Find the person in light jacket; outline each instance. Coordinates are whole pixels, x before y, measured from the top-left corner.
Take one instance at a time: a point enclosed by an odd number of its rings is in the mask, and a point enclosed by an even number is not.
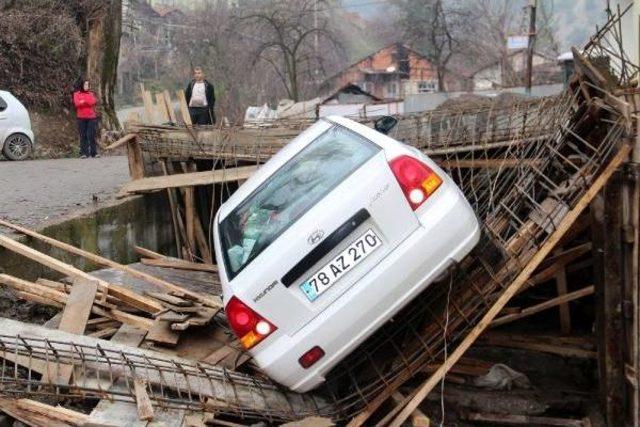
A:
[[[185,96],[191,119],[193,125],[211,125],[216,123],[214,110],[215,102],[215,94],[214,87],[210,82],[206,80],[202,67],[194,67],[194,79],[189,83],[185,91]]]
[[[100,157],[97,151],[96,142],[97,120],[96,106],[97,104],[97,97],[90,87],[90,82],[87,80],[82,80],[82,84],[73,94],[73,102],[76,110],[76,114],[80,137],[80,157],[84,159],[90,157]]]

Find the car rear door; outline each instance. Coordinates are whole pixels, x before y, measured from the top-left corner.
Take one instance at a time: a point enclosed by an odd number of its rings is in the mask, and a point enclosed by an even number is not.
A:
[[[232,246],[227,242],[221,246],[231,253],[237,251],[232,271],[244,257],[247,263],[230,279],[234,294],[288,334],[293,334],[334,302],[420,225],[406,200],[389,166],[383,149],[360,135],[344,127],[336,125],[324,133],[268,179],[248,200],[248,204],[241,206],[222,221],[221,234],[225,234],[224,222],[231,218],[244,217],[243,243],[255,232],[249,229],[257,222],[269,222],[273,229],[274,215],[259,211],[255,206],[283,205],[282,200],[289,198],[299,204],[297,208],[289,211],[286,226],[274,233],[273,239],[251,260],[246,255],[238,259],[239,245]],[[269,197],[261,197],[262,191],[270,186],[277,190]],[[252,218],[262,216],[262,220]]]

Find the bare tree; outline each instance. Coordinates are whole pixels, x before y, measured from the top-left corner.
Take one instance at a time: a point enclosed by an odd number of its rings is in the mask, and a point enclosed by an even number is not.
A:
[[[472,62],[476,67],[499,61],[502,65],[503,83],[507,85],[520,84],[519,78],[513,69],[509,60],[510,52],[507,47],[507,39],[509,35],[525,34],[528,30],[526,17],[523,12],[522,3],[518,3],[501,0],[475,0],[467,2],[467,7],[470,15],[468,31],[462,34],[461,43],[461,50]],[[534,48],[536,52],[542,52],[554,57],[558,52],[558,43],[556,38],[552,5],[552,0],[541,0],[538,5],[537,26],[537,34]]]
[[[244,33],[256,41],[258,45],[254,52],[254,61],[263,61],[270,64],[287,92],[288,97],[297,102],[301,98],[301,78],[305,75],[318,83],[318,75],[324,72],[326,49],[321,54],[320,43],[323,43],[323,48],[330,47],[341,51],[341,46],[328,24],[328,18],[317,9],[324,7],[327,3],[321,0],[269,0],[255,2],[240,13],[235,20]]]
[[[398,26],[402,29],[404,38],[409,45],[425,55],[434,66],[436,70],[439,91],[445,91],[444,83],[448,64],[451,59],[459,50],[460,43],[459,35],[462,30],[463,17],[467,15],[464,9],[451,5],[445,8],[443,0],[395,0],[395,4],[399,10]]]

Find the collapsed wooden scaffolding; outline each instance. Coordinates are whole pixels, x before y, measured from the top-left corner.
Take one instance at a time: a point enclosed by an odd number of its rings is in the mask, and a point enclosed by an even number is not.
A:
[[[458,183],[481,221],[484,235],[478,247],[440,283],[433,285],[329,374],[325,386],[304,395],[284,392],[268,380],[232,372],[209,365],[124,348],[104,349],[101,342],[62,334],[53,341],[49,334],[6,321],[0,329],[12,332],[0,336],[0,350],[4,360],[54,361],[100,378],[113,378],[107,388],[81,382],[83,375],[74,375],[74,383],[56,381],[57,374],[38,378],[6,364],[0,375],[3,391],[17,397],[40,396],[47,393],[69,397],[103,396],[130,401],[136,401],[136,379],[143,380],[150,405],[186,408],[234,415],[240,418],[286,421],[317,415],[362,426],[382,403],[395,396],[397,405],[376,424],[400,426],[491,323],[504,323],[515,317],[500,314],[507,302],[524,288],[534,286],[546,272],[544,262],[577,226],[582,214],[630,158],[635,143],[640,93],[630,84],[638,77],[637,68],[625,59],[619,42],[619,12],[594,36],[582,52],[574,51],[578,69],[567,91],[559,96],[495,107],[442,110],[400,119],[396,136],[432,155]],[[224,184],[249,176],[237,168],[259,166],[308,123],[253,129],[197,129],[137,124],[130,127],[135,136],[126,136],[135,177],[133,192],[167,190],[172,206],[179,244],[176,252],[191,262],[211,254],[211,245],[199,245],[196,234],[209,235],[210,225],[195,216],[194,185]],[[630,282],[637,281],[638,185],[636,176],[631,214],[636,227],[631,229]],[[588,286],[574,293],[567,293],[541,307],[519,313],[521,317],[595,292]],[[400,387],[421,372],[429,372],[426,380],[410,394],[397,396]],[[632,393],[637,393],[638,351],[628,359]],[[187,176],[173,175],[161,179],[151,177],[154,165],[160,165],[160,174],[169,175],[169,168],[178,165]],[[224,191],[211,194],[211,212],[233,188],[224,185]],[[195,171],[196,160],[206,161],[210,171]],[[202,181],[190,182],[189,177],[202,173]],[[111,286],[104,286],[101,294],[109,297]],[[117,381],[121,387],[110,388]]]

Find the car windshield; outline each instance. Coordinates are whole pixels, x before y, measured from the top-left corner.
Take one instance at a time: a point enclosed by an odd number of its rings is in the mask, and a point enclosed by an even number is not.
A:
[[[381,149],[364,138],[340,126],[334,126],[322,134],[286,163],[264,182],[244,201],[231,212],[219,225],[220,239],[229,278],[232,279],[276,239],[283,232],[349,175]]]

